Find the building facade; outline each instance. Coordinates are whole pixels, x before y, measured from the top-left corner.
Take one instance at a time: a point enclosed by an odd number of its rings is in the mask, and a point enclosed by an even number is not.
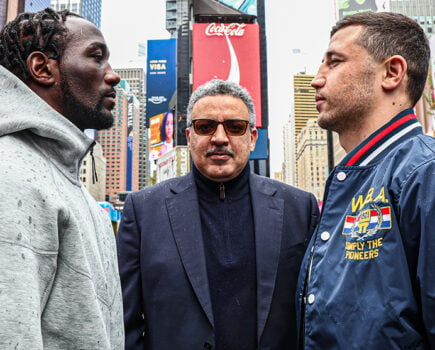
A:
[[[111,129],[97,131],[96,136],[96,141],[101,144],[103,151],[103,155],[106,160],[106,188],[105,193],[106,200],[115,205],[118,205],[118,193],[127,191],[127,150],[128,142],[127,138],[128,126],[128,86],[124,80],[119,85],[115,87],[116,91],[116,106],[112,112],[114,116],[114,125]]]
[[[26,0],[25,2],[25,6],[24,11],[27,12],[34,12],[42,10],[48,7],[50,7],[50,0]]]
[[[293,149],[296,153],[295,157],[294,181],[297,186],[300,182],[298,178],[300,172],[298,168],[297,155],[297,142],[300,132],[306,127],[309,120],[316,120],[318,115],[315,103],[315,89],[310,85],[315,75],[303,74],[297,74],[293,76],[293,96],[294,100],[293,107],[294,107],[293,114],[293,128],[294,132],[293,137],[295,144]]]
[[[148,156],[149,152],[148,137],[148,131],[146,127],[145,112],[146,101],[145,90],[145,73],[143,68],[119,68],[114,70],[122,79],[127,81],[130,87],[130,92],[138,98],[139,108],[137,122],[139,132],[137,140],[139,152],[138,171],[138,187],[141,189],[147,186],[150,175],[150,165]]]
[[[294,119],[289,117],[289,120],[284,124],[283,129],[283,145],[284,149],[283,156],[284,154],[283,169],[283,182],[284,182],[290,185],[295,186],[295,171],[296,167],[295,158],[295,152]]]
[[[324,187],[329,171],[328,170],[327,136],[326,130],[321,129],[318,125],[316,119],[309,119],[305,128],[302,128],[296,140],[296,153],[297,175],[297,187],[310,192],[314,194],[318,201],[322,201],[323,197]]]
[[[101,28],[101,18],[102,0],[51,0],[51,7],[57,11],[65,10],[66,9],[74,13],[76,13],[93,23],[99,28]]]

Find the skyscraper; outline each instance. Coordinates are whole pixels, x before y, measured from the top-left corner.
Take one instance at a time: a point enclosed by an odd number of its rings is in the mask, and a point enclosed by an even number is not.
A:
[[[301,129],[297,137],[296,142],[297,187],[313,193],[319,202],[323,199],[324,186],[328,173],[328,168],[327,137],[326,130],[321,129],[317,124],[317,119],[309,119],[305,127]]]
[[[50,7],[50,0],[26,0],[25,2],[25,6],[24,11],[27,12],[34,12],[42,10],[48,7]]]
[[[290,117],[289,120],[284,124],[283,131],[284,160],[283,165],[283,182],[287,183],[287,184],[295,186],[295,167],[296,169],[295,160],[295,151],[294,120]]]
[[[404,14],[412,18],[417,21],[424,30],[429,37],[435,32],[435,4],[434,0],[390,0],[390,11]]]
[[[66,9],[74,13],[76,13],[93,23],[99,28],[101,27],[101,14],[102,0],[51,0],[51,7],[56,10],[59,11]]]
[[[145,100],[146,100],[144,87],[145,79],[144,68],[120,68],[115,70],[116,72],[122,79],[127,81],[130,87],[130,92],[135,95],[139,102],[139,115],[138,113],[139,137],[138,143],[139,151],[139,183],[138,185],[140,190],[148,185],[148,179],[150,175],[150,166],[148,156],[149,151],[148,148],[148,135],[146,127],[145,114]]]
[[[118,193],[126,191],[127,185],[127,155],[128,109],[128,98],[129,90],[128,83],[121,80],[120,84],[115,87],[116,91],[116,105],[112,112],[114,116],[114,123],[111,129],[97,131],[96,136],[96,141],[100,143],[102,147],[104,157],[106,160],[106,199],[113,204],[118,204]]]

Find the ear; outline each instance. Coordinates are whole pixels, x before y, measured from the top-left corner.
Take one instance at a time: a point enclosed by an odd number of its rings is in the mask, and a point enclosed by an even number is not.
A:
[[[186,138],[189,151],[190,149],[190,129],[188,126],[185,130]]]
[[[251,137],[250,152],[253,152],[255,148],[256,142],[258,138],[258,130],[254,127],[251,131]]]
[[[395,55],[387,59],[384,63],[385,73],[382,83],[382,87],[386,90],[393,90],[399,86],[404,79],[407,73],[407,62],[401,55]]]
[[[30,54],[27,59],[27,65],[30,77],[33,82],[48,87],[53,85],[57,82],[58,78],[58,60],[50,58],[45,54],[39,51],[35,51]]]

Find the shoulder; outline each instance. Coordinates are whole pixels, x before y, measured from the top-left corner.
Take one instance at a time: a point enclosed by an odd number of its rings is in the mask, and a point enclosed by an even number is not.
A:
[[[130,199],[133,201],[140,201],[146,199],[161,199],[174,192],[181,191],[194,185],[194,180],[190,173],[186,175],[169,179],[161,182],[155,185],[149,186],[141,190],[129,194]]]
[[[252,188],[265,191],[272,191],[276,197],[279,197],[285,199],[299,200],[306,201],[310,201],[315,200],[314,195],[310,193],[287,184],[276,180],[254,174],[252,174],[250,179]]]
[[[414,137],[398,147],[390,158],[390,162],[393,162],[392,166],[395,170],[397,177],[406,178],[417,172],[417,173],[428,167],[433,167],[435,164],[435,138],[430,136],[421,134]]]

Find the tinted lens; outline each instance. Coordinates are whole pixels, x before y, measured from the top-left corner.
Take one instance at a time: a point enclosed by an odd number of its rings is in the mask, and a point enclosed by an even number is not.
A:
[[[212,135],[216,130],[218,123],[218,122],[214,120],[204,119],[199,119],[191,121],[193,125],[195,132],[199,135]]]
[[[228,134],[234,136],[239,136],[243,135],[246,131],[249,122],[248,121],[240,120],[228,120],[224,121],[224,126],[227,133]]]
[[[195,132],[199,135],[213,135],[216,131],[218,124],[223,124],[225,130],[228,135],[233,136],[239,136],[244,135],[249,124],[249,122],[244,120],[231,119],[223,122],[219,122],[215,120],[209,119],[197,119],[192,121]]]

